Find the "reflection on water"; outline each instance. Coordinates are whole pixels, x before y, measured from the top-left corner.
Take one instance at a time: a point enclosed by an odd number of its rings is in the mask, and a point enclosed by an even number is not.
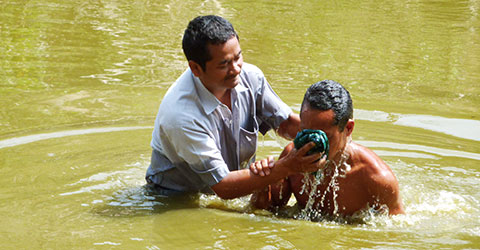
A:
[[[82,135],[96,133],[103,133],[110,132],[131,130],[146,129],[154,129],[150,126],[136,126],[134,127],[115,127],[99,128],[95,128],[75,130],[62,131],[50,133],[38,134],[26,136],[12,138],[3,140],[0,141],[0,148],[11,147],[15,146],[34,142],[42,140],[65,137],[68,136]]]
[[[186,209],[194,209],[199,207],[199,196],[198,194],[175,197],[164,197],[152,192],[143,186],[135,186],[137,187],[119,188],[108,188],[103,190],[117,190],[110,196],[103,196],[104,200],[96,200],[91,203],[94,213],[105,216],[110,216],[114,217],[123,216],[150,216],[154,214],[163,213],[171,210]]]
[[[447,156],[466,158],[477,160],[480,160],[480,154],[473,153],[454,150],[450,150],[419,145],[409,144],[404,144],[389,142],[385,142],[363,141],[356,141],[361,144],[368,147],[379,148],[390,148],[400,150],[406,150],[417,151],[434,154],[434,155]],[[406,156],[414,157],[418,155],[414,153],[412,155],[406,154]],[[423,156],[429,158],[429,157],[424,154],[420,154]],[[396,153],[402,153],[401,151]]]
[[[480,150],[480,98],[480,36],[479,1],[394,1],[384,4],[373,1],[227,1],[217,0],[195,1],[172,0],[162,1],[14,1],[0,1],[0,203],[1,236],[3,249],[72,248],[170,249],[187,248],[237,249],[242,248],[283,249],[334,248],[357,249],[432,249],[451,248],[478,249],[480,245],[480,193],[478,189]],[[277,215],[250,208],[247,197],[227,201],[211,195],[197,195],[174,199],[156,196],[143,188],[145,171],[149,163],[151,131],[158,105],[166,90],[187,66],[181,50],[181,34],[189,21],[198,14],[220,14],[230,19],[239,33],[245,60],[260,67],[279,96],[297,112],[305,90],[312,83],[325,79],[335,79],[346,86],[354,100],[356,125],[352,139],[371,148],[389,164],[398,178],[407,214],[391,217],[374,215],[366,210],[363,221],[346,225],[340,221],[300,221],[293,198],[284,212]],[[279,154],[287,142],[270,132],[259,143],[258,158]]]
[[[383,111],[370,111],[359,109],[355,109],[355,119],[372,121],[375,122],[390,122],[396,125],[420,128],[437,132],[443,133],[457,137],[472,140],[480,141],[480,121],[476,120],[462,119],[448,118],[429,115],[403,114],[382,112]]]

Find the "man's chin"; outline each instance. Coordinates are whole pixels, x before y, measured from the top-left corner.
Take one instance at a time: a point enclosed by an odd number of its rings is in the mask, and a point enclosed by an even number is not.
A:
[[[229,87],[230,88],[234,88],[238,85],[240,81],[239,82],[239,78],[233,78],[235,79],[230,79],[226,81],[226,82]]]

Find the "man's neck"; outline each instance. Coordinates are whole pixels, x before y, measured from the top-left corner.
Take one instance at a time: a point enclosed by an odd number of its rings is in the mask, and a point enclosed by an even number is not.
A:
[[[216,100],[218,100],[225,105],[231,110],[231,89],[227,89],[221,88],[220,89],[214,88],[208,85],[204,84],[204,81],[200,78],[199,78],[204,87],[218,99]]]
[[[330,161],[325,169],[325,174],[328,176],[332,175],[335,172],[341,171],[345,172],[342,174],[345,174],[350,170],[349,167],[351,163],[350,161],[352,152],[351,142],[348,142],[343,149],[338,151],[335,155]]]
[[[214,94],[220,102],[227,106],[230,110],[232,110],[231,105],[231,89],[226,89],[223,94],[219,94],[218,96]]]

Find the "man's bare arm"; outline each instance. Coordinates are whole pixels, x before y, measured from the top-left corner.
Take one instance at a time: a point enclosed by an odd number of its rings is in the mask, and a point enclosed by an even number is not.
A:
[[[275,207],[282,207],[287,204],[292,192],[288,178],[288,177],[281,180],[274,184],[272,184],[265,188],[260,190],[255,191],[252,196],[250,201],[253,206],[260,209],[271,209]],[[294,147],[293,143],[291,143],[285,147],[281,154],[279,158],[280,159],[284,158]],[[257,170],[256,164],[252,164],[250,168],[251,172],[255,173],[261,171],[261,166]]]
[[[399,189],[398,181],[392,173],[390,176],[383,179],[383,183],[377,183],[377,192],[376,190],[377,195],[378,203],[387,205],[389,209],[389,215],[404,214],[404,210]]]
[[[367,158],[368,158],[367,162],[373,166],[368,173],[367,179],[368,181],[368,190],[371,196],[374,200],[373,203],[379,205],[384,205],[388,206],[390,215],[401,214],[405,214],[400,193],[398,181],[395,176],[393,172],[387,164],[377,156],[374,152],[370,150],[365,148]]]
[[[288,202],[291,196],[292,192],[288,178],[286,178],[281,180],[274,184],[272,184],[262,190],[258,190],[254,192],[250,200],[251,203],[255,208],[272,210],[272,209],[285,206]]]
[[[291,112],[288,119],[282,122],[276,132],[281,136],[287,139],[291,140],[295,138],[300,129],[300,119],[299,115],[292,113]]]
[[[317,161],[321,158],[321,154],[305,155],[315,144],[312,142],[297,150],[293,150],[283,158],[275,162],[270,174],[267,176],[261,176],[253,174],[249,169],[245,169],[231,172],[223,179],[218,183],[212,186],[213,191],[220,197],[224,199],[229,199],[236,198],[250,194],[257,190],[262,189],[292,174],[302,172],[312,172],[317,170],[326,163],[324,159]]]

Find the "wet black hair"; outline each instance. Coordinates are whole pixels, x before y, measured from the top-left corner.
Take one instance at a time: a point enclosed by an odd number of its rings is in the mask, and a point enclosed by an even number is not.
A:
[[[212,59],[208,49],[208,44],[216,45],[224,43],[235,36],[238,40],[238,36],[231,23],[227,20],[221,17],[213,15],[209,15],[205,16],[199,16],[190,21],[184,33],[182,43],[182,47],[187,60],[192,60],[201,66],[204,71],[206,70],[206,62]]]
[[[305,94],[302,104],[302,108],[303,110],[303,105],[308,104],[310,108],[318,110],[324,111],[332,109],[335,115],[334,125],[338,125],[340,131],[343,131],[349,119],[353,119],[353,105],[351,97],[348,91],[339,83],[335,81],[331,80],[324,80],[313,84],[308,88]]]

